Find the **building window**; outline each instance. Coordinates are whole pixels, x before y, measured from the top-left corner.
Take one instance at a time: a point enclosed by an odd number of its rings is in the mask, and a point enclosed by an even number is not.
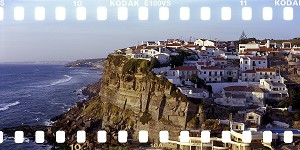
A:
[[[270,75],[272,75],[272,72],[270,72]]]
[[[261,61],[259,61],[259,64],[261,64]]]
[[[211,76],[211,72],[209,70],[209,76]]]
[[[222,72],[220,72],[220,76],[222,76]]]
[[[245,61],[245,64],[247,64],[247,61]]]
[[[204,74],[206,74],[206,71],[204,71]]]
[[[247,70],[247,67],[245,67],[245,70]]]
[[[215,76],[217,76],[217,71],[215,71]]]

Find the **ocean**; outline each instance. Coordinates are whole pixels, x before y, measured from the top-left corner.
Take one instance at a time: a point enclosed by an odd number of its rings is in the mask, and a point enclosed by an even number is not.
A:
[[[81,92],[83,88],[90,84],[97,82],[101,77],[101,72],[87,68],[69,68],[62,65],[29,64],[0,64],[0,128],[6,128],[18,126],[23,124],[26,125],[51,125],[50,119],[55,116],[59,115],[68,111],[72,107],[74,106],[77,101],[80,101],[86,98]],[[41,144],[36,144],[32,141],[25,139],[25,142],[21,144],[15,144],[13,138],[11,137],[4,136],[4,142],[0,145],[0,149],[23,149],[49,149],[49,146]]]

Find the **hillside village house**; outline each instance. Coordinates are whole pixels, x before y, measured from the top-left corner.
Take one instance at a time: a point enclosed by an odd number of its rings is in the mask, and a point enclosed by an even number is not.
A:
[[[227,64],[227,60],[221,57],[214,57],[216,58],[212,58],[212,59],[213,66],[221,66],[221,68],[224,68]]]
[[[300,54],[300,48],[296,48],[294,46],[291,50],[291,53],[296,54]]]
[[[178,88],[181,92],[183,94],[187,96],[187,97],[194,98],[207,98],[209,97],[209,93],[206,89],[202,89],[194,87],[178,87]]]
[[[267,68],[268,65],[267,60],[266,58],[262,57],[241,57],[240,60],[240,71],[253,70],[255,70],[257,68]]]
[[[168,54],[163,53],[159,54],[155,54],[154,57],[158,59],[158,61],[162,64],[169,62],[170,58],[170,55]]]
[[[276,70],[273,68],[258,68],[254,70],[247,70],[242,72],[240,78],[241,81],[246,82],[260,82],[260,79],[274,79],[276,76]]]
[[[199,71],[198,73],[198,77],[202,79],[207,82],[223,82],[223,79],[225,72],[223,68],[215,66],[202,66]]]
[[[284,78],[278,75],[275,68],[268,68],[267,56],[279,53],[291,54],[286,57],[291,67],[300,68],[300,58],[300,47],[292,47],[290,43],[283,43],[279,45],[268,41],[264,45],[255,43],[241,44],[239,46],[239,54],[233,52],[227,51],[229,45],[224,42],[220,44],[209,40],[198,39],[193,42],[188,42],[178,39],[169,39],[161,41],[147,41],[143,42],[143,45],[134,46],[123,49],[116,50],[115,53],[125,55],[129,58],[150,60],[153,58],[157,58],[160,63],[166,63],[170,61],[170,56],[179,55],[178,50],[182,50],[193,55],[184,58],[183,66],[172,68],[170,66],[166,67],[156,68],[157,74],[165,72],[167,74],[166,78],[172,83],[179,87],[182,92],[189,97],[196,98],[205,98],[207,94],[205,90],[189,86],[193,85],[188,80],[190,76],[194,74],[207,83],[215,84],[222,84],[222,82],[235,82],[237,83],[230,83],[233,85],[226,88],[227,84],[218,88],[218,92],[223,89],[221,93],[215,93],[216,97],[214,101],[218,104],[229,106],[245,106],[253,104],[256,105],[262,105],[264,99],[282,100],[289,96],[286,86],[284,83]],[[299,72],[300,69],[295,69],[295,74]],[[250,86],[233,86],[234,85],[252,85]]]
[[[285,84],[284,85],[285,80],[284,78],[280,76],[276,76],[276,78],[272,79],[261,79],[260,82],[259,86],[263,89],[265,90],[265,96],[267,99],[282,100],[286,98],[287,97],[289,97],[288,90]]]
[[[215,46],[215,42],[209,40],[203,39],[197,39],[194,41],[194,45],[201,46]]]
[[[203,50],[207,51],[207,54],[209,57],[216,56],[224,55],[225,51],[223,50],[218,49],[218,47],[214,46],[203,46],[202,45],[201,50]]]
[[[220,94],[215,100],[216,103],[223,105],[242,106],[246,106],[252,104],[259,105],[263,105],[264,93],[262,89],[260,87],[256,86],[229,86],[224,88]]]
[[[170,76],[174,76],[185,79],[186,81],[191,75],[196,74],[197,76],[198,71],[196,66],[178,66],[180,67],[176,67],[169,70],[168,75]]]
[[[253,126],[251,127],[256,126],[257,128],[261,125],[262,121],[262,118],[264,114],[265,113],[255,110],[251,111],[248,111],[245,115],[245,116],[244,120],[247,125],[248,123],[248,126]]]
[[[255,43],[249,43],[247,44],[239,44],[239,53],[241,53],[245,52],[245,49],[259,49],[260,45]]]
[[[240,68],[231,66],[228,66],[224,67],[224,76],[225,74],[224,79],[224,81],[227,82],[237,82],[239,78],[239,69]]]

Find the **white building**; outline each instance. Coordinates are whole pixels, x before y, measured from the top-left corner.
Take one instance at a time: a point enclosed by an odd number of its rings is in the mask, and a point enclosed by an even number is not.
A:
[[[145,58],[153,57],[155,55],[160,53],[156,50],[151,48],[152,49],[148,48],[150,49],[143,49],[139,52],[144,55],[142,56]]]
[[[300,48],[297,48],[293,47],[291,51],[291,53],[296,54],[300,54]]]
[[[267,68],[267,59],[263,57],[241,57],[240,60],[240,71],[253,70],[255,70],[257,68]]]
[[[260,79],[275,79],[276,75],[276,69],[274,68],[257,68],[256,71],[256,81],[260,81]]]
[[[203,66],[205,67],[201,67],[198,73],[198,77],[206,81],[207,82],[223,82],[223,79],[225,72],[223,68],[214,66],[209,66],[207,67]]]
[[[198,74],[198,70],[196,66],[180,66],[170,69],[170,71],[168,73],[169,76],[174,76],[182,78],[186,80],[192,75],[194,74],[196,75]]]
[[[215,43],[212,41],[204,39],[196,39],[194,43],[194,45],[201,46],[215,46]]]
[[[240,78],[241,81],[246,82],[260,82],[260,79],[272,79],[276,78],[276,69],[272,68],[257,68],[253,70],[247,70],[242,72]]]
[[[259,127],[261,124],[262,120],[263,112],[262,112],[255,110],[254,111],[250,111],[245,114],[245,118],[244,118],[246,123],[250,125],[248,126],[254,126],[252,125]]]
[[[266,90],[266,97],[267,99],[282,100],[286,98],[287,97],[289,97],[288,90],[286,87],[286,85],[284,83],[285,79],[284,78],[280,76],[276,76],[276,78],[274,79],[261,79],[260,82],[260,87],[265,90]]]
[[[263,90],[260,87],[256,86],[227,86],[229,87],[225,87],[220,94],[220,97],[217,97],[215,101],[216,103],[224,105],[241,106],[246,106],[251,104],[258,105],[263,105],[264,94]]]
[[[187,97],[194,98],[207,98],[209,97],[209,93],[206,89],[202,89],[193,87],[178,87],[178,88],[181,92],[183,94],[187,96]]]
[[[260,45],[255,43],[249,43],[247,44],[239,44],[239,53],[242,53],[246,50],[244,49],[259,49]]]
[[[214,57],[216,58],[212,58],[212,62],[214,65],[215,66],[221,66],[223,69],[227,64],[227,60],[221,57]]]
[[[154,57],[158,59],[158,61],[162,64],[169,62],[170,58],[170,55],[168,54],[163,53],[159,54],[155,54]]]
[[[237,82],[239,78],[239,68],[237,67],[227,66],[225,67],[224,68],[224,76],[225,74],[224,79],[224,81],[229,82]]]

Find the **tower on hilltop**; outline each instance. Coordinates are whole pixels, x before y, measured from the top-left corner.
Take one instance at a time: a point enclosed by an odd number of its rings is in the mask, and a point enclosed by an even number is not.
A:
[[[239,39],[239,43],[242,44],[246,44],[247,39],[248,39],[244,31],[244,29]]]

